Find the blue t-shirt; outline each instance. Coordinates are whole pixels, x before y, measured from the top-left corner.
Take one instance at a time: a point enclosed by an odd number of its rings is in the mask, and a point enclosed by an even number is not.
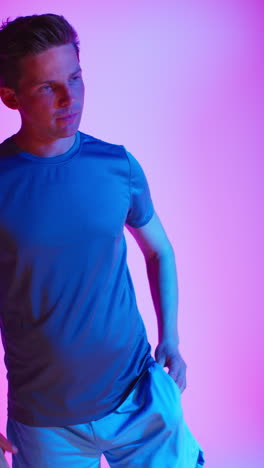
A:
[[[134,227],[141,227],[151,219],[154,209],[146,177],[139,163],[123,145],[112,144],[78,131],[74,145],[66,153],[52,157],[41,157],[21,151],[10,137],[0,145],[0,321],[8,383],[8,415],[20,422],[34,426],[51,426],[83,423],[101,418],[115,409],[128,393],[138,378],[154,362],[143,321],[138,309],[133,285],[127,264],[124,228],[126,223]]]

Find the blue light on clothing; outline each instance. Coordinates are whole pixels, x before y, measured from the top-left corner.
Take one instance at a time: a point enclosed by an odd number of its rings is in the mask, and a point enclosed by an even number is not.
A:
[[[21,151],[9,137],[0,146],[0,321],[8,381],[8,415],[21,423],[34,426],[50,426],[76,424],[98,419],[113,411],[134,382],[153,361],[144,324],[138,309],[132,281],[126,260],[125,223],[138,227],[148,222],[153,215],[154,209],[145,175],[139,163],[122,145],[111,144],[77,131],[75,144],[67,153],[49,158],[33,155]]]
[[[181,402],[181,393],[177,385],[158,363],[154,362],[138,380],[125,400],[114,412],[98,420],[82,424],[60,427],[36,427],[26,426],[9,418],[7,426],[7,434],[12,443],[19,448],[19,453],[13,456],[13,468],[47,468],[55,466],[59,468],[100,468],[100,456],[104,454],[111,468],[201,468],[205,463],[202,449],[191,433],[183,417]]]

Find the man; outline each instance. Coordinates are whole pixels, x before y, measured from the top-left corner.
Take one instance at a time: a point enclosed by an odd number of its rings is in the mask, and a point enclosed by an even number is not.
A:
[[[104,454],[110,466],[116,468],[195,468],[204,464],[203,452],[184,421],[180,398],[186,386],[186,365],[180,354],[177,321],[178,292],[174,252],[152,202],[146,177],[138,161],[121,145],[114,145],[78,131],[83,109],[85,92],[80,63],[77,35],[71,25],[61,16],[49,14],[18,18],[3,25],[0,32],[1,98],[6,107],[19,111],[21,118],[20,131],[0,144],[0,319],[8,378],[8,404],[7,439],[1,435],[0,447],[13,453],[13,468],[44,468],[49,466],[94,468],[100,466],[100,456]],[[126,261],[124,226],[130,231],[144,254],[150,287],[158,322],[159,340],[154,359],[151,355],[144,324],[137,307],[134,289]],[[168,365],[169,375],[163,370]]]

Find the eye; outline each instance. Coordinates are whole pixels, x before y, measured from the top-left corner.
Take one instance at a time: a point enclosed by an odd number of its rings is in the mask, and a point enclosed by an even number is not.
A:
[[[75,75],[72,79],[75,81],[76,81],[81,78],[78,74],[76,77]]]
[[[49,85],[44,85],[46,86],[41,86],[43,87],[39,88],[40,91],[45,90],[43,91],[47,90],[50,90],[51,88],[51,86]]]

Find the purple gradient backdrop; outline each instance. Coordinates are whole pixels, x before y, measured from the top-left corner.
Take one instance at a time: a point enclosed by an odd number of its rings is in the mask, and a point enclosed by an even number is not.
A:
[[[207,468],[259,468],[264,466],[263,443],[264,435],[263,320],[262,277],[263,251],[263,100],[264,96],[263,33],[263,4],[259,1],[228,1],[219,0],[204,2],[166,1],[98,1],[87,4],[87,0],[76,0],[71,7],[61,0],[40,2],[19,0],[2,6],[0,19],[51,12],[64,15],[78,31],[81,43],[81,59],[86,85],[86,102],[80,130],[114,143],[124,144],[140,161],[148,177],[154,203],[175,250],[179,283],[179,312],[180,348],[187,365],[187,387],[181,398],[187,422],[204,449]],[[138,304],[145,322],[153,352],[157,344],[156,320],[149,290],[143,257],[132,237],[127,233],[128,259],[137,294]],[[6,108],[0,103],[1,126],[0,131],[1,141],[18,130],[20,122],[19,114]],[[4,364],[0,358],[0,402],[1,408],[0,431],[5,433],[7,389]]]

